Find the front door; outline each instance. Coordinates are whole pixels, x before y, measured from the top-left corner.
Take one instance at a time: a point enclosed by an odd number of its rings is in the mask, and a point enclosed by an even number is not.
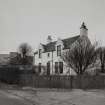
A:
[[[47,75],[50,75],[50,62],[48,62],[47,65]]]
[[[59,68],[58,63],[59,62],[55,62],[55,74],[58,74],[59,73],[58,68],[59,70],[58,66]]]

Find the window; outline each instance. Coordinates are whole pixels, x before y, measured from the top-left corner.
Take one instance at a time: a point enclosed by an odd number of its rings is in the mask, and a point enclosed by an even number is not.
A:
[[[50,75],[50,62],[47,62],[47,75]]]
[[[39,68],[38,66],[39,72],[40,74],[41,72],[41,63],[39,63]]]
[[[63,62],[59,62],[59,69],[60,73],[63,73]]]
[[[41,49],[39,49],[39,58],[41,58]]]
[[[55,62],[55,73],[59,73],[58,70],[58,62]]]
[[[48,53],[47,56],[50,57],[50,53]]]
[[[61,56],[61,45],[58,45],[57,48],[57,56]]]

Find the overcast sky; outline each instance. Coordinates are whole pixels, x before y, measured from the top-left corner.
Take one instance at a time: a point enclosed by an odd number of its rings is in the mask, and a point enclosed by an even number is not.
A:
[[[61,39],[66,38],[78,35],[80,31],[80,26],[83,21],[86,23],[89,32],[89,37],[92,41],[96,40],[100,41],[102,45],[105,45],[105,0],[0,0],[0,53],[8,53],[11,51],[16,51],[18,47],[21,43],[26,42],[30,44],[34,50],[37,48],[39,43],[42,42],[46,42],[46,39],[48,35],[52,35],[53,39],[55,39],[58,37],[63,38]]]

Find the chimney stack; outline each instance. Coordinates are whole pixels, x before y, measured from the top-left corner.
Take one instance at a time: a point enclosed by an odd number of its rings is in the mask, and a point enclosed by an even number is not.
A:
[[[51,43],[52,41],[52,37],[49,35],[47,38],[47,43]]]
[[[83,22],[80,28],[80,36],[87,36],[88,34],[88,30],[84,22]]]

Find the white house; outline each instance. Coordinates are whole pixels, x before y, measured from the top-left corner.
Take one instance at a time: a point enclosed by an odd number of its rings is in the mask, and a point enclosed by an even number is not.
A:
[[[71,47],[75,45],[76,40],[79,40],[77,39],[84,37],[82,38],[87,38],[89,41],[88,36],[88,30],[84,23],[85,22],[83,22],[80,28],[80,35],[72,37],[65,39],[63,39],[63,40],[59,38],[57,41],[52,41],[51,36],[48,36],[47,43],[48,44],[44,44],[40,43],[38,48],[36,52],[35,53],[35,64],[37,67],[37,72],[40,74],[54,75],[57,74],[62,75],[66,75],[70,74],[71,75],[75,75],[76,73],[65,64],[61,58],[61,56],[63,52],[68,50]]]

